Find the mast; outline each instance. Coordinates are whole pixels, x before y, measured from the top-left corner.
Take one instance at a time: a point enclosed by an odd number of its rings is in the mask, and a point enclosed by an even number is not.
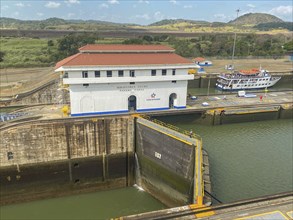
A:
[[[233,49],[232,56],[232,66],[234,70],[234,56],[235,52],[236,40],[236,31],[235,29],[234,37]],[[240,9],[237,9],[236,12],[237,12],[237,16],[236,20],[238,19],[238,15],[240,11]],[[237,28],[237,22],[236,23],[235,28],[236,30]]]

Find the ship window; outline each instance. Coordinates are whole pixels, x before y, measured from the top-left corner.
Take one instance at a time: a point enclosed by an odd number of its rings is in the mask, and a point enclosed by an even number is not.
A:
[[[178,81],[172,81],[172,83],[176,83]]]
[[[107,77],[112,77],[112,71],[107,71]]]
[[[173,69],[172,71],[172,75],[176,75],[176,69]]]
[[[95,77],[100,77],[100,71],[95,71]]]
[[[82,71],[82,78],[88,78],[88,72],[86,71]]]
[[[124,71],[123,70],[119,70],[118,73],[118,77],[123,77],[124,75]]]
[[[90,85],[88,84],[83,84],[84,87],[88,87]]]
[[[135,84],[135,82],[130,82],[130,84]]]
[[[151,76],[156,76],[156,70],[151,70]]]
[[[164,77],[167,73],[167,70],[166,69],[162,69],[162,74]]]

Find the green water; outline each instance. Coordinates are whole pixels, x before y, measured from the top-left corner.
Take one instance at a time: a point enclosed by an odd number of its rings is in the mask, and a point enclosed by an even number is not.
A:
[[[99,219],[107,219],[122,216],[138,213],[162,209],[166,207],[157,200],[156,200],[147,193],[139,190],[133,187],[128,187],[128,188],[85,194],[54,199],[50,199],[14,205],[0,207],[0,220],[8,219],[13,220],[19,219],[34,220],[72,220],[76,219],[80,220]]]
[[[209,152],[210,170],[211,179],[213,190],[212,194],[222,202],[229,202],[284,192],[293,191],[293,156],[292,143],[293,125],[292,120],[277,120],[234,124],[215,126],[211,126],[197,125],[192,122],[192,118],[187,116],[175,116],[177,117],[161,118],[164,121],[188,130],[192,129],[203,138],[203,147]]]
[[[283,192],[292,191],[293,187],[292,164],[293,157],[292,146],[292,141],[293,125],[292,120],[279,120],[255,122],[214,126],[207,126],[195,124],[191,116],[175,116],[173,117],[165,117],[160,119],[188,130],[191,129],[196,133],[202,136],[204,148],[208,150],[210,163],[210,172],[213,190],[212,194],[218,199],[223,202],[229,202]],[[34,202],[20,204],[0,207],[0,219],[28,219],[32,220],[37,219],[86,219],[103,219],[161,209],[165,206],[153,198],[147,193],[140,191],[133,187],[122,189],[86,194],[55,199],[42,200]]]

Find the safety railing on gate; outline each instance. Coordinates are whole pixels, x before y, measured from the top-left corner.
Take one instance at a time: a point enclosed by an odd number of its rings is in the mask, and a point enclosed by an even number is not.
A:
[[[202,140],[200,136],[192,132],[191,134],[191,132],[175,126],[164,122],[157,119],[150,117],[152,116],[146,115],[139,115],[139,117],[140,117],[153,122],[154,123],[170,129],[180,133],[188,136],[192,138],[199,139],[197,140]]]

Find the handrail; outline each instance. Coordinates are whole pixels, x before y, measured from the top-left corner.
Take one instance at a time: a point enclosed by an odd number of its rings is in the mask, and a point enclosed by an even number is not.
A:
[[[185,130],[181,128],[175,126],[164,122],[157,119],[151,118],[151,116],[147,115],[143,114],[145,115],[140,115],[138,116],[144,119],[148,120],[154,123],[170,129],[185,135],[190,137],[193,138],[197,139],[201,141],[203,139],[200,136],[192,132],[192,134],[191,135],[190,131]]]

